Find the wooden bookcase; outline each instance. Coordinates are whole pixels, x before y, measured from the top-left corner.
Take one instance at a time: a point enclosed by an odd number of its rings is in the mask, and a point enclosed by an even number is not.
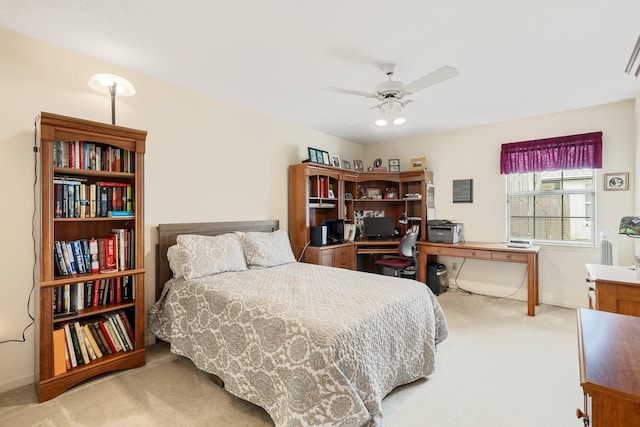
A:
[[[302,163],[289,166],[289,235],[295,256],[299,257],[310,239],[310,226],[322,225],[322,220],[344,219],[346,223],[357,223],[356,212],[365,211],[384,211],[384,216],[390,216],[396,219],[395,225],[400,228],[400,233],[404,234],[409,226],[416,224],[420,226],[419,240],[426,240],[428,212],[433,208],[433,171],[417,170],[398,172],[359,172],[310,163]],[[323,248],[323,254],[315,254],[319,250],[312,248],[310,262],[328,265],[327,262],[313,261],[329,254],[330,248]],[[398,222],[404,211],[409,219],[405,224]],[[387,193],[387,189],[395,189],[395,197],[387,197]],[[381,193],[382,198],[373,198],[373,193]],[[346,268],[355,268],[351,262]],[[406,197],[409,193],[418,197]]]
[[[50,400],[80,382],[105,372],[145,365],[144,320],[144,189],[143,184],[146,131],[99,123],[42,112],[41,116],[40,137],[40,176],[41,194],[39,206],[40,218],[37,296],[36,387],[40,402]],[[97,321],[102,315],[124,312],[133,330],[133,349],[107,354],[75,367],[54,370],[54,352],[59,357],[59,344],[54,345],[54,330],[60,329],[66,323],[84,323]],[[127,256],[122,257],[122,269],[62,275],[54,248],[54,242],[69,242],[110,237],[113,229],[127,229]],[[120,297],[106,298],[98,304],[86,307],[86,300],[92,299],[87,293],[71,314],[61,314],[59,306],[54,306],[61,294],[58,290],[67,289],[80,298],[79,288],[85,290],[85,283],[97,286],[108,283],[123,290]],[[109,194],[114,197],[108,209],[125,211],[128,203],[134,214],[124,217],[108,217],[103,208],[100,216],[93,216],[88,190],[93,185],[130,187],[130,200],[115,190]],[[62,199],[59,181],[64,179],[84,183],[85,197],[75,197],[73,214],[69,207],[61,213]],[[97,160],[103,163],[96,166],[95,152],[100,153]],[[79,150],[70,149],[77,141]],[[70,301],[65,298],[65,306]]]

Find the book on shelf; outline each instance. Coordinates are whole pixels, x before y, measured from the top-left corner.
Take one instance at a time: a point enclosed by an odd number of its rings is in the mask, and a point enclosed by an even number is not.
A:
[[[69,324],[65,323],[62,328],[65,332],[66,341],[67,347],[67,351],[70,361],[72,367],[76,367],[78,365],[76,357],[75,349],[70,331]]]
[[[108,217],[114,218],[127,217],[133,217],[135,216],[135,212],[130,210],[123,210],[121,211],[108,211]]]
[[[93,326],[101,341],[104,348],[105,349],[101,349],[104,355],[112,354],[111,346],[107,338],[104,334],[103,330],[100,326],[99,321],[94,321]]]
[[[113,346],[115,350],[114,352],[118,352],[124,350],[122,343],[118,337],[112,323],[108,318],[103,315],[102,324],[107,332]]]
[[[84,359],[80,347],[75,327],[73,323],[66,323],[65,326],[69,331],[72,348],[78,366],[84,364]]]
[[[103,355],[89,327],[89,324],[84,324],[80,326],[82,327],[83,333],[86,338],[86,342],[88,351],[93,360],[97,359],[102,357]]]
[[[132,342],[132,346],[135,341],[135,336],[134,331],[126,313],[124,310],[118,310],[117,312],[121,319],[124,325],[131,342]]]
[[[83,332],[78,322],[76,320],[70,327],[74,328],[80,351],[84,364],[88,364],[90,361],[86,346]]]
[[[112,335],[112,331],[109,330],[110,326],[109,322],[105,323],[105,319],[101,319],[97,321],[100,330],[102,331],[106,341],[109,346],[111,353],[115,353],[119,351],[118,348],[113,340]],[[121,346],[120,349],[121,351]]]
[[[53,374],[58,375],[63,374],[67,372],[66,340],[65,333],[64,329],[54,329],[53,332]]]
[[[95,325],[93,322],[89,322],[82,326],[88,334],[91,334],[92,339],[92,343],[97,347],[97,351],[94,347],[97,357],[101,357],[107,354],[106,349],[103,342],[98,333]]]
[[[91,273],[98,273],[100,269],[98,254],[98,240],[92,237],[89,241],[89,249],[90,257]]]

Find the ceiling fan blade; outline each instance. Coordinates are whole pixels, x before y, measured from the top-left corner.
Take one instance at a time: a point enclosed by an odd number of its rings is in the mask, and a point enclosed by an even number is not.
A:
[[[376,98],[376,94],[354,90],[340,88],[334,87],[328,87],[327,90],[335,92],[353,95],[362,96],[370,98]]]
[[[444,66],[432,72],[427,74],[408,84],[403,87],[402,92],[408,95],[455,77],[459,75],[459,74],[456,68],[448,66]]]

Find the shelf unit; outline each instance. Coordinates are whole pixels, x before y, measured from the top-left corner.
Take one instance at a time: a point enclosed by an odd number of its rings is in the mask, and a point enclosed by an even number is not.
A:
[[[39,401],[47,401],[84,380],[109,371],[143,366],[145,362],[144,321],[144,192],[143,184],[146,131],[99,123],[43,112],[40,121],[40,201],[39,258],[38,262],[39,276],[36,287],[38,304],[36,352],[36,385]],[[54,331],[67,322],[87,322],[104,314],[124,311],[133,329],[133,350],[116,352],[66,370],[62,373],[54,374]],[[131,245],[126,265],[115,271],[62,275],[56,265],[54,241],[70,242],[85,239],[100,239],[109,237],[113,229],[129,229]],[[132,200],[133,215],[124,217],[92,217],[87,207],[86,215],[77,213],[72,217],[60,217],[54,180],[60,179],[79,180],[89,185],[104,182],[131,187],[133,191]],[[118,303],[110,301],[96,306],[87,307],[83,305],[71,314],[63,317],[54,316],[54,302],[59,295],[58,290],[67,287],[74,292],[85,283],[105,283],[107,281],[131,283]],[[85,168],[60,166],[59,161],[61,146],[76,141],[94,144],[106,153],[108,149],[124,154],[129,161],[130,169],[126,171],[115,171],[89,165],[88,159]]]
[[[384,215],[394,217],[402,235],[411,225],[420,224],[420,240],[426,240],[427,232],[426,222],[429,214],[433,212],[433,197],[434,191],[432,171],[416,170],[401,172],[358,172],[327,166],[310,163],[302,163],[289,166],[289,235],[295,255],[299,257],[310,239],[310,226],[322,225],[322,220],[343,219],[348,223],[356,223],[361,211],[384,211]],[[395,198],[386,198],[386,189],[395,189]],[[406,224],[398,222],[404,212],[409,219]],[[319,263],[321,255],[311,257],[310,262]],[[329,185],[333,191],[334,198],[328,198]],[[370,197],[378,192],[382,195],[380,199]],[[405,197],[409,194],[418,195],[418,197]]]

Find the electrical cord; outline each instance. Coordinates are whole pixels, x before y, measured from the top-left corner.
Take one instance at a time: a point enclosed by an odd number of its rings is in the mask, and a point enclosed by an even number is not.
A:
[[[34,135],[34,144],[33,148],[34,156],[34,173],[33,196],[33,208],[34,206],[32,217],[32,235],[34,255],[34,263],[32,273],[32,284],[27,303],[27,314],[30,319],[29,324],[22,330],[22,339],[11,339],[0,341],[0,344],[11,342],[26,342],[26,330],[34,324],[35,320],[34,316],[31,314],[30,310],[31,300],[34,294],[36,281],[37,252],[36,235],[35,237],[36,229],[35,223],[36,217],[36,193],[38,181],[38,169],[37,171],[38,163],[37,159],[38,151],[37,139],[38,131],[38,123],[41,115],[36,115],[34,122],[34,126],[35,130]]]
[[[307,248],[310,244],[310,240],[309,242],[307,242],[303,249],[302,248],[301,254],[297,261],[297,262],[301,262],[302,258],[303,259],[305,252]]]
[[[454,286],[452,286],[452,289],[456,289],[463,292],[473,295],[477,295],[495,299],[507,299],[512,297],[518,294],[522,289],[526,281],[528,272],[526,268],[523,277],[517,290],[505,296],[496,296],[474,292],[468,290],[461,287],[458,282],[458,278],[463,267],[467,259],[464,258],[462,263],[458,269],[458,271],[454,278]]]

